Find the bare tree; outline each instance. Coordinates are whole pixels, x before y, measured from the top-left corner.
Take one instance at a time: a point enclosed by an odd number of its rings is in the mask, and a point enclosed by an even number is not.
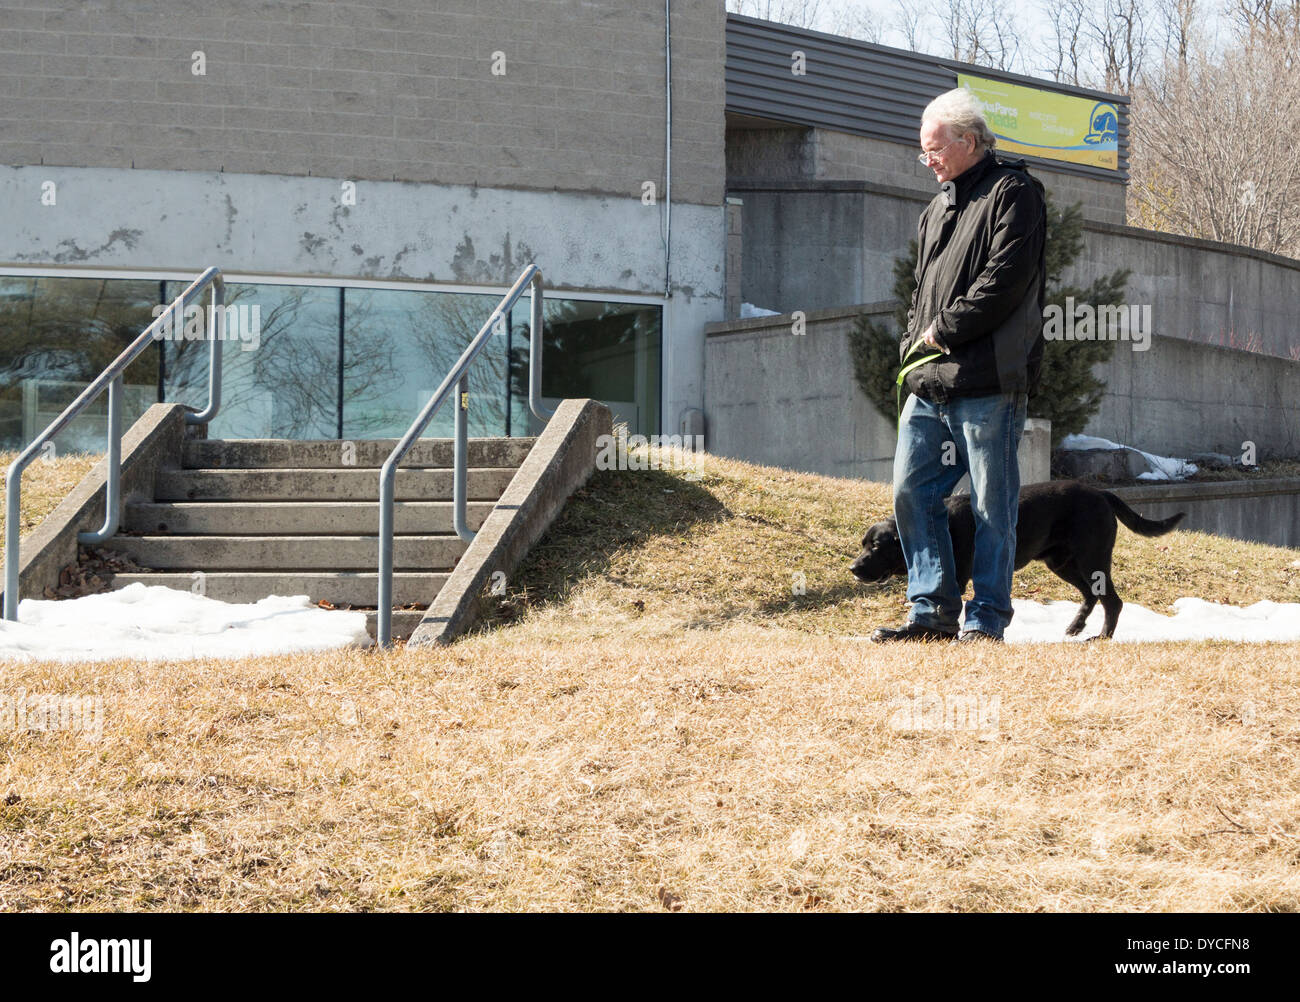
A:
[[[727,0],[726,7],[730,12],[800,27],[826,31],[838,35],[876,42],[881,40],[883,27],[882,20],[865,0]]]
[[[1155,33],[1158,38],[1162,53],[1166,60],[1173,60],[1177,66],[1185,67],[1192,46],[1200,41],[1202,9],[1200,0],[1157,0],[1155,7]]]
[[[1263,35],[1293,34],[1300,30],[1300,0],[1228,0],[1225,14],[1237,29],[1240,39],[1250,39]]]
[[[877,43],[881,42],[883,29],[882,20],[864,2],[849,2],[845,1],[831,7],[825,19],[826,30],[834,34]]]
[[[932,14],[939,19],[952,59],[1002,69],[1012,69],[1020,54],[1020,40],[1016,25],[1016,16],[1009,0],[933,0]]]
[[[727,0],[727,9],[738,14],[805,28],[814,28],[822,11],[822,0]]]
[[[928,10],[923,0],[895,0],[895,8],[893,20],[893,27],[902,37],[904,47],[916,51],[922,51],[922,38],[925,25],[928,18]]]
[[[1259,248],[1295,257],[1300,251],[1300,159],[1277,155],[1278,139],[1300,131],[1300,107],[1291,98],[1291,82],[1300,66],[1300,44],[1295,35],[1265,34],[1233,48],[1218,58],[1209,56],[1204,46],[1191,48],[1182,72],[1171,67],[1135,89],[1132,109],[1130,219],[1138,225]]]
[[[1052,47],[1050,72],[1056,81],[1079,85],[1081,66],[1085,58],[1086,41],[1082,33],[1088,10],[1084,0],[1042,0],[1040,8],[1051,27],[1050,43]]]
[[[1093,43],[1100,63],[1101,78],[1098,82],[1103,90],[1131,93],[1140,75],[1148,38],[1148,17],[1144,0],[1106,0],[1101,6],[1091,8],[1085,25]]]

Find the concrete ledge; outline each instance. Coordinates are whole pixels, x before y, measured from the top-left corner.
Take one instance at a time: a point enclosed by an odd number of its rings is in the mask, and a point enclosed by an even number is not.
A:
[[[804,178],[792,179],[766,179],[736,178],[728,181],[726,186],[729,193],[766,192],[805,194],[838,193],[862,193],[880,195],[927,205],[933,199],[935,191],[864,180],[845,180]],[[1250,258],[1300,271],[1300,260],[1242,245],[1084,218],[1082,227],[1088,231],[1152,242],[1228,254],[1243,258]],[[1043,169],[1041,165],[1030,163],[1030,171],[1041,179]]]
[[[1234,480],[1205,483],[1168,483],[1162,482],[1117,488],[1106,488],[1129,501],[1152,502],[1202,501],[1300,494],[1300,478],[1276,478],[1256,481]]]
[[[612,415],[606,406],[589,398],[563,401],[445,584],[441,588],[408,642],[412,646],[445,645],[467,630],[479,615],[482,592],[495,571],[509,575],[553,521],[572,492],[588,480],[594,468],[599,436],[612,434]]]
[[[712,322],[704,326],[706,337],[717,338],[740,334],[760,332],[769,332],[774,335],[790,336],[793,314],[785,313],[767,316]],[[847,319],[854,320],[860,315],[878,316],[891,315],[898,305],[895,300],[805,311],[805,322],[810,323]]]
[[[1206,483],[1154,484],[1119,488],[1106,488],[1148,517],[1160,519],[1181,511],[1187,512],[1187,517],[1178,528],[1201,531],[1242,540],[1291,547],[1300,546],[1300,477],[1255,481],[1229,481]]]
[[[103,524],[108,466],[106,457],[100,461],[20,545],[20,597],[41,597],[46,586],[57,586],[60,570],[77,559],[77,534],[82,531],[95,531]],[[134,500],[153,500],[156,477],[160,466],[178,464],[186,431],[185,418],[188,408],[178,404],[155,404],[150,407],[123,436],[121,479],[123,506]]]

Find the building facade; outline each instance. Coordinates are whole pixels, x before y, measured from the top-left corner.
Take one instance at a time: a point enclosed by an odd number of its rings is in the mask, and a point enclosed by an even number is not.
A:
[[[705,412],[705,325],[736,315],[743,299],[782,312],[868,303],[889,297],[893,262],[915,231],[915,199],[933,194],[933,176],[915,161],[919,112],[933,96],[967,78],[1113,106],[1118,155],[1113,169],[1029,156],[1048,187],[1101,225],[1123,223],[1128,103],[1103,95],[725,13],[722,0],[528,0],[387,0],[372,6],[327,0],[7,1],[0,22],[0,193],[8,213],[0,234],[0,448],[27,442],[203,269],[219,265],[251,331],[224,345],[225,405],[209,433],[227,437],[353,438],[400,435],[522,268],[535,263],[545,276],[544,397],[592,396],[606,401],[634,433],[700,433]],[[529,318],[523,301],[472,371],[471,434],[533,433],[526,403]],[[203,401],[208,351],[199,327],[159,341],[127,374],[128,420],[158,399]],[[104,402],[65,435],[60,447],[101,449]],[[452,415],[442,414],[428,434],[448,435]]]
[[[397,0],[376,5],[258,0],[148,2],[15,0],[0,15],[0,193],[8,214],[0,235],[0,444],[12,448],[37,431],[195,276],[212,264],[224,269],[235,302],[257,309],[259,337],[225,345],[226,403],[210,434],[243,437],[351,437],[397,435],[405,428],[522,267],[535,262],[544,274],[547,297],[545,396],[599,396],[637,431],[657,432],[702,403],[703,325],[723,315],[723,12],[721,2],[647,5],[630,1]],[[471,434],[526,434],[527,305],[524,301],[472,372]],[[128,418],[158,397],[200,402],[207,348],[184,339],[160,342],[128,375]],[[67,444],[93,446],[99,438],[89,417]],[[447,434],[448,413],[429,432]]]

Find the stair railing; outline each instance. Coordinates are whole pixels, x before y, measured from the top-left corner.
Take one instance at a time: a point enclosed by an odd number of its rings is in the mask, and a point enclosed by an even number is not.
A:
[[[475,536],[466,523],[467,467],[467,415],[469,400],[468,369],[526,289],[531,288],[529,383],[529,409],[539,420],[546,421],[554,412],[542,405],[541,396],[543,309],[542,274],[535,265],[528,265],[502,299],[394,448],[380,470],[380,505],[377,638],[379,647],[390,646],[392,638],[392,589],[394,533],[395,478],[398,466],[455,387],[456,403],[454,416],[453,523],[457,535],[468,544]]]
[[[225,326],[225,284],[219,269],[211,266],[190,284],[78,397],[35,438],[8,467],[6,475],[5,570],[3,619],[16,622],[20,596],[21,474],[49,442],[108,388],[107,460],[108,464],[104,523],[98,531],[78,533],[78,544],[101,544],[117,532],[121,513],[121,459],[123,380],[125,369],[172,323],[172,330],[183,330],[185,311],[210,285],[213,329],[204,331],[211,341],[207,407],[202,411],[185,414],[187,424],[205,424],[212,420],[220,409],[222,348]]]

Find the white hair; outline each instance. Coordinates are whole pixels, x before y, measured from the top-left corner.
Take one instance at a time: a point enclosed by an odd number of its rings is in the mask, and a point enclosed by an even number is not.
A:
[[[996,137],[985,120],[981,106],[971,91],[964,88],[956,88],[939,95],[926,106],[921,117],[922,124],[928,121],[935,121],[947,127],[954,138],[959,138],[972,132],[976,138],[976,151],[982,151],[996,148]]]

